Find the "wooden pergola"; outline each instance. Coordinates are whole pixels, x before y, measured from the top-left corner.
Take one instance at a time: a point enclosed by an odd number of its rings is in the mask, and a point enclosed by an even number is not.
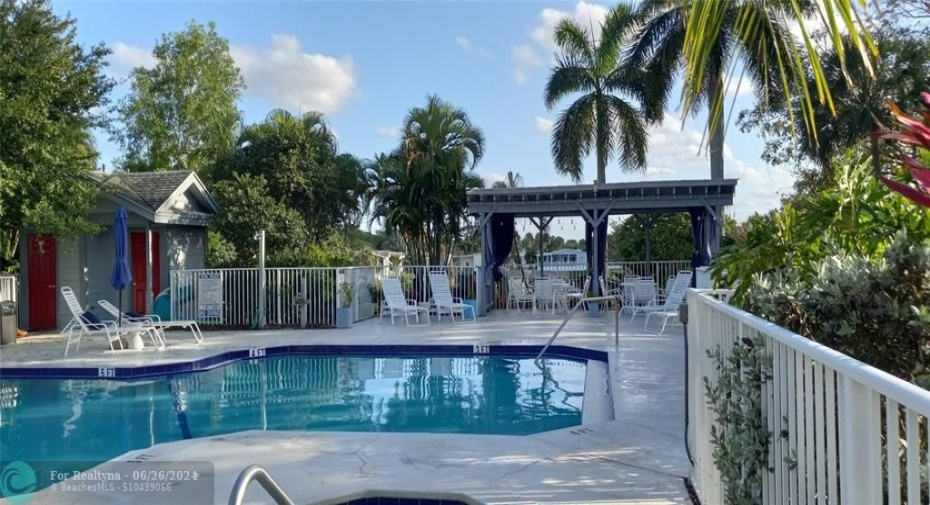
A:
[[[544,230],[553,218],[582,216],[593,229],[592,257],[589,266],[593,280],[600,276],[598,269],[602,260],[604,244],[598,243],[598,228],[604,226],[610,215],[688,212],[691,216],[696,249],[695,258],[696,266],[707,265],[717,252],[722,235],[723,213],[725,207],[732,205],[737,183],[735,179],[650,181],[593,185],[583,185],[470,190],[467,194],[468,213],[478,216],[482,232],[483,269],[479,273],[479,285],[486,287],[478,290],[480,313],[485,312],[491,285],[489,273],[494,266],[489,222],[496,216],[504,219],[529,218],[540,230]],[[596,282],[591,285],[596,292],[599,288]]]

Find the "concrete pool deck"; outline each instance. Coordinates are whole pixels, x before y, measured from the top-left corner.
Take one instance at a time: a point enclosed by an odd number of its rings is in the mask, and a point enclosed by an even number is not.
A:
[[[662,336],[645,333],[641,316],[630,324],[628,315],[622,320],[619,344],[615,346],[613,313],[594,319],[578,314],[567,326],[556,343],[607,351],[615,419],[527,436],[251,431],[218,437],[172,442],[130,452],[96,468],[103,470],[132,467],[136,459],[215,462],[213,494],[172,497],[172,503],[227,503],[235,478],[249,464],[263,465],[296,504],[333,503],[336,498],[375,489],[398,495],[412,494],[465,494],[485,503],[597,503],[642,504],[690,503],[683,479],[691,470],[684,448],[684,344],[680,326],[670,326]],[[499,311],[472,324],[452,325],[447,321],[417,328],[370,319],[345,330],[275,330],[204,333],[204,343],[198,346],[188,332],[168,333],[168,350],[108,351],[104,338],[85,338],[80,351],[63,358],[64,340],[59,337],[28,337],[13,345],[0,348],[0,377],[3,367],[126,367],[191,360],[235,349],[300,344],[384,345],[399,344],[462,345],[544,345],[563,317]],[[109,504],[138,502],[138,495],[115,493],[68,495],[67,503]],[[267,494],[254,482],[247,494],[246,503],[272,503]],[[54,494],[43,490],[29,503],[59,503]]]

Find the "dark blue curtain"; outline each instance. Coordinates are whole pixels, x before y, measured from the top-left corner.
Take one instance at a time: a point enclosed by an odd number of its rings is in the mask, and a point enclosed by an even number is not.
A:
[[[607,232],[608,224],[606,218],[598,227],[597,233],[598,243],[598,256],[597,270],[599,275],[604,275],[605,269],[605,264],[607,237]],[[594,265],[594,254],[593,245],[594,228],[586,219],[585,228],[585,243],[588,266]],[[598,215],[597,211],[592,211],[591,214],[596,220]]]
[[[503,275],[500,268],[507,260],[513,248],[515,225],[515,220],[513,214],[507,214],[504,213],[491,215],[490,223],[491,251],[493,256],[492,260],[493,268],[493,277],[496,283],[503,280]]]
[[[691,219],[693,243],[692,263],[692,269],[695,273],[692,277],[692,286],[696,286],[696,271],[698,267],[703,266],[707,264],[704,251],[706,250],[705,245],[706,232],[705,228],[706,224],[706,211],[702,208],[689,209]]]

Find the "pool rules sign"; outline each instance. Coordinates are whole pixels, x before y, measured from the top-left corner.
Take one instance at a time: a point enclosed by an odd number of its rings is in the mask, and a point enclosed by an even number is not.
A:
[[[197,296],[198,314],[198,319],[217,319],[221,317],[223,299],[222,278],[220,272],[201,272],[198,276]]]

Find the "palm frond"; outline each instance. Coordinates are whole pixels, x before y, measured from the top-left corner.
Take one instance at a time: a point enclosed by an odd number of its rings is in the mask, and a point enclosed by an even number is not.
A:
[[[573,181],[580,182],[583,172],[583,158],[590,153],[594,143],[596,123],[595,97],[592,93],[578,98],[575,102],[559,115],[553,126],[551,146],[556,172],[571,177]]]
[[[647,162],[646,155],[646,147],[648,143],[648,133],[642,121],[638,110],[629,103],[616,96],[607,96],[606,103],[611,123],[611,131],[617,132],[616,148],[618,152],[621,169],[625,171],[636,171],[645,170]]]
[[[583,92],[591,92],[595,87],[595,82],[588,68],[584,66],[576,58],[563,56],[558,57],[557,62],[548,79],[544,92],[544,102],[549,111],[565,97],[573,93]]]
[[[554,38],[557,45],[566,53],[577,55],[582,57],[589,62],[593,62],[595,58],[594,35],[587,31],[572,19],[567,18],[560,21],[556,26],[554,32]]]

